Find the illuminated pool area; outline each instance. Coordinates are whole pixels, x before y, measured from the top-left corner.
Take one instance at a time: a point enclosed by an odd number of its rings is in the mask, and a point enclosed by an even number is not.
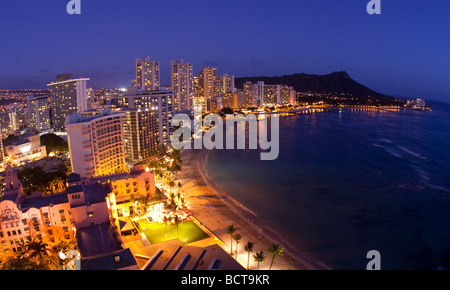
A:
[[[140,220],[134,221],[135,226],[140,233],[144,233],[151,244],[160,243],[169,240],[178,238],[182,243],[187,244],[195,242],[204,239],[209,238],[209,235],[207,234],[199,227],[192,221],[188,221],[178,224],[178,231],[177,226],[173,224],[169,225],[165,225],[162,223],[154,222],[150,222],[144,218]]]

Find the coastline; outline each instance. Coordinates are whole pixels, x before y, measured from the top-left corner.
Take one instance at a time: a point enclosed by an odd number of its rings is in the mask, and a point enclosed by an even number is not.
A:
[[[250,256],[250,268],[256,269],[256,264],[251,256],[263,249],[267,259],[260,264],[259,269],[264,270],[268,269],[273,256],[268,250],[274,242],[284,249],[284,256],[276,256],[272,269],[297,270],[325,270],[331,268],[318,260],[309,253],[303,252],[275,231],[263,220],[243,205],[228,195],[208,177],[205,167],[208,150],[182,150],[182,169],[178,176],[178,180],[182,185],[182,191],[188,199],[187,207],[193,212],[195,218],[223,242],[222,246],[229,254],[230,250],[230,236],[227,232],[227,226],[232,224],[242,236],[238,249],[239,257],[247,261],[248,253],[244,249],[244,245],[249,241],[254,243],[254,249]],[[233,252],[236,246],[233,240]]]

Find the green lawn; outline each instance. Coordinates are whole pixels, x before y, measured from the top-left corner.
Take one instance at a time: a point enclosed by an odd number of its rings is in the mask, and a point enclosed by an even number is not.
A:
[[[177,230],[175,225],[169,226],[155,222],[149,223],[147,220],[143,219],[134,222],[140,232],[145,234],[150,243],[153,244],[159,243],[171,239],[178,238]],[[210,237],[192,221],[187,221],[178,225],[179,237],[180,241],[184,243],[190,243]],[[172,230],[172,237],[171,234],[171,228]]]

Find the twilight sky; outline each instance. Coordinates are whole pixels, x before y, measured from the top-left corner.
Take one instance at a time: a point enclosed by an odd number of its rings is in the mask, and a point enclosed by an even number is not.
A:
[[[0,89],[42,88],[55,79],[56,74],[71,72],[76,77],[89,77],[88,86],[96,88],[107,87],[126,87],[134,76],[134,58],[150,56],[151,60],[160,60],[162,85],[170,85],[170,60],[182,59],[193,64],[195,74],[206,65],[216,66],[220,72],[240,76],[272,76],[299,73],[323,74],[344,70],[355,80],[381,93],[402,96],[420,97],[450,102],[450,1],[400,0],[382,0],[382,15],[367,15],[366,8],[367,0],[191,0],[81,0],[82,15],[67,15],[66,10],[67,0],[1,0],[0,8]]]

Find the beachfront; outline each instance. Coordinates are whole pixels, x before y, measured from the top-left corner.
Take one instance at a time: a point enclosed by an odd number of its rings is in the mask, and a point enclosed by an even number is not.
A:
[[[250,256],[250,269],[256,269],[257,265],[252,256],[263,249],[266,256],[266,260],[260,263],[259,269],[264,270],[269,269],[272,258],[272,254],[267,250],[274,244],[279,244],[284,250],[284,255],[276,257],[272,269],[286,270],[321,269],[331,269],[307,253],[303,252],[294,245],[289,243],[273,230],[269,228],[264,221],[242,205],[222,191],[219,187],[208,178],[205,167],[206,150],[183,150],[181,154],[183,162],[182,169],[178,175],[178,181],[183,184],[182,191],[188,201],[187,206],[193,213],[195,218],[205,227],[221,240],[218,244],[222,246],[229,254],[231,238],[227,231],[228,225],[233,225],[242,236],[238,248],[239,257],[238,261],[245,267],[247,266],[248,253],[243,247],[248,241],[254,243],[253,251]],[[233,240],[233,252],[237,246]]]

